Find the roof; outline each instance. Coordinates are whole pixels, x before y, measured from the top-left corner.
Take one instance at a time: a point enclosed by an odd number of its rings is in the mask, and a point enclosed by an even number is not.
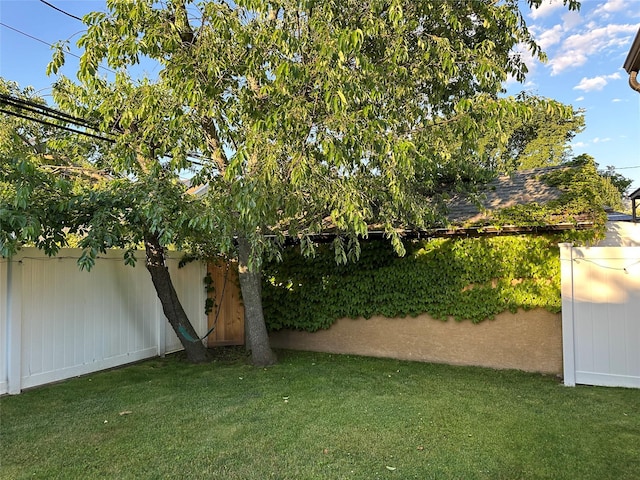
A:
[[[569,169],[576,167],[561,165],[515,172],[510,175],[501,176],[486,184],[473,196],[460,194],[454,195],[447,203],[447,220],[449,224],[427,230],[399,229],[397,233],[406,238],[456,237],[527,234],[587,229],[593,228],[593,219],[580,215],[570,219],[560,215],[551,221],[527,224],[496,225],[491,223],[492,214],[502,209],[517,206],[545,205],[554,200],[560,200],[564,192],[545,183],[544,175]],[[314,236],[315,241],[329,241],[336,236],[332,228],[327,228],[326,232]],[[377,226],[369,225],[368,238],[386,237],[385,232]]]
[[[640,199],[640,188],[630,194],[629,197],[630,198],[632,207],[631,206],[632,214],[632,221],[635,222],[638,220],[637,215],[637,206],[636,201]]]
[[[640,28],[634,40],[624,64],[623,68],[625,69],[627,73],[636,72],[640,71]]]
[[[633,216],[625,213],[612,211],[613,212],[607,212],[607,221],[622,222],[633,222]]]
[[[637,189],[629,195],[629,199],[631,200],[635,200],[640,199],[640,188]]]
[[[490,218],[491,212],[510,207],[535,204],[543,205],[560,198],[562,191],[557,188],[549,186],[542,181],[542,176],[549,173],[568,168],[565,166],[555,166],[515,172],[511,175],[500,176],[486,185],[475,200],[463,195],[455,195],[448,203],[448,219],[452,224],[467,223],[477,223]]]
[[[491,225],[492,213],[509,207],[538,205],[542,206],[560,198],[564,191],[544,183],[544,175],[575,167],[563,165],[547,167],[515,172],[510,175],[501,176],[481,187],[480,191],[473,195],[455,194],[447,203],[447,224],[426,230],[419,230],[411,228],[400,228],[396,231],[404,238],[418,238],[476,236],[509,235],[528,233],[540,233],[593,228],[593,219],[579,218],[569,221],[563,217],[551,222],[532,224]],[[333,241],[338,232],[328,216],[324,221],[323,232],[312,235],[313,240],[319,242]],[[387,237],[387,232],[379,225],[368,225],[368,238]],[[188,190],[191,194],[202,195],[206,190],[208,185],[195,185]],[[297,238],[286,235],[285,242],[295,243]],[[640,195],[640,189],[633,193]]]

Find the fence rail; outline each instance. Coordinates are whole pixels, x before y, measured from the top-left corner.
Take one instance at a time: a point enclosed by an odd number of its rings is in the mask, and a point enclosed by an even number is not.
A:
[[[135,268],[124,265],[121,252],[113,250],[98,258],[92,272],[79,272],[76,262],[82,251],[75,249],[62,249],[56,257],[48,257],[38,250],[27,248],[11,259],[0,259],[0,393],[18,393],[23,389],[113,367],[181,349],[181,344],[164,316],[149,275],[141,261]],[[206,296],[203,280],[206,273],[206,264],[194,262],[178,269],[180,254],[172,253],[166,261],[179,297],[196,331],[202,334],[207,330],[207,318],[204,308]],[[145,258],[142,251],[138,257]]]

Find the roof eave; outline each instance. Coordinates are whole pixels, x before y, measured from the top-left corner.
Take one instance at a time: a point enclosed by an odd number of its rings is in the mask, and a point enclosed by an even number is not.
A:
[[[640,72],[640,28],[637,33],[630,50],[626,59],[623,67],[628,74],[630,74],[633,72]]]
[[[489,237],[511,235],[536,234],[555,233],[572,230],[587,230],[595,228],[593,222],[589,221],[581,221],[574,223],[563,223],[533,226],[517,226],[513,225],[493,226],[489,225],[469,227],[459,227],[453,226],[446,228],[437,228],[426,230],[402,230],[398,231],[401,237],[405,239],[459,238],[460,237]],[[318,243],[328,243],[334,240],[338,234],[335,232],[325,232],[316,234],[310,236],[311,240]],[[370,230],[367,235],[367,239],[384,238],[388,238],[388,233],[381,230]],[[294,244],[298,242],[299,238],[286,235],[285,238],[285,244]],[[266,237],[272,237],[270,234]]]
[[[640,199],[640,188],[637,189],[629,195],[629,199],[634,200]]]

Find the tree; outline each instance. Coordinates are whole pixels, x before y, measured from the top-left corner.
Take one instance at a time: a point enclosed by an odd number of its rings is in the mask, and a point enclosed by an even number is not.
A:
[[[509,74],[522,81],[527,66],[511,49],[521,42],[536,56],[543,56],[527,29],[516,0],[470,2],[466,0],[416,1],[304,0],[175,1],[165,2],[139,1],[108,2],[110,12],[86,15],[88,30],[78,43],[84,50],[78,73],[79,85],[61,78],[55,95],[61,105],[80,116],[94,115],[106,133],[118,129],[116,148],[122,153],[113,169],[138,176],[138,155],[144,157],[150,172],[181,169],[182,164],[161,161],[169,152],[175,160],[197,151],[203,166],[193,180],[208,185],[209,216],[192,221],[200,227],[208,226],[222,251],[237,251],[249,342],[254,364],[274,363],[262,315],[259,287],[260,265],[264,254],[286,235],[299,238],[304,252],[314,251],[310,236],[330,226],[336,231],[336,260],[345,261],[358,255],[358,238],[366,236],[369,222],[380,224],[399,253],[403,251],[397,227],[422,227],[442,219],[437,196],[463,178],[472,181],[485,170],[474,152],[491,131],[503,143],[507,138],[507,119],[532,112],[526,104],[497,96]],[[155,80],[132,81],[125,71],[143,60],[159,73]],[[102,61],[118,72],[111,81],[96,74]],[[63,49],[55,53],[50,69],[54,74],[64,60]],[[576,0],[565,0],[570,9],[579,8]]]
[[[2,100],[8,107],[0,120],[0,254],[11,257],[22,244],[32,244],[53,256],[62,247],[67,246],[69,235],[76,235],[84,251],[79,261],[80,267],[89,270],[94,265],[97,255],[112,247],[124,248],[124,263],[135,264],[135,251],[141,244],[145,247],[146,265],[166,316],[184,347],[190,361],[199,362],[207,360],[207,352],[181,306],[164,262],[166,248],[170,243],[179,246],[196,238],[201,247],[207,244],[206,237],[187,224],[202,213],[197,198],[186,194],[186,187],[175,177],[161,169],[154,172],[138,172],[135,176],[119,174],[113,166],[120,158],[108,140],[70,127],[71,118],[49,108],[28,89],[21,91],[15,83],[1,81],[0,85]],[[48,118],[45,114],[53,114],[56,118]]]
[[[508,128],[508,141],[502,145],[491,137],[486,140],[486,144],[479,151],[486,153],[488,169],[501,174],[508,174],[516,170],[525,170],[573,163],[598,165],[591,156],[584,154],[573,157],[570,143],[573,138],[584,129],[585,121],[582,109],[575,111],[571,105],[563,105],[553,100],[530,95],[523,92],[515,98],[519,101],[524,102],[531,107],[530,115],[514,116]],[[620,195],[624,195],[633,181],[616,172],[614,166],[608,166],[603,170],[598,170],[598,174],[616,187]]]
[[[487,145],[485,149],[488,165],[499,174],[508,174],[516,170],[526,170],[562,164],[570,160],[572,151],[570,145],[571,140],[584,129],[584,116],[581,110],[574,110],[572,106],[562,104],[554,100],[527,94],[523,92],[515,97],[516,101],[522,102],[531,108],[529,114],[513,116],[511,120],[505,123],[506,135],[508,139],[505,143],[497,142],[492,135],[486,139]]]
[[[603,177],[608,178],[610,182],[614,185],[621,195],[627,194],[629,187],[633,182],[633,180],[628,178],[621,174],[617,172],[615,166],[608,165],[605,170],[599,170],[599,172]]]
[[[572,156],[571,140],[584,129],[585,121],[582,110],[574,110],[572,106],[561,104],[553,100],[530,95],[523,92],[515,98],[519,101],[524,102],[531,107],[530,115],[515,116],[508,129],[508,141],[502,146],[490,137],[483,151],[487,154],[489,169],[501,174],[508,174],[516,170],[525,170],[573,163],[598,165],[592,157],[586,154]],[[614,166],[608,166],[603,170],[598,170],[598,174],[614,185],[621,195],[624,195],[633,181],[616,172]]]
[[[17,84],[0,78],[0,99],[3,109],[0,119],[0,256],[14,255],[21,244],[30,243],[50,254],[55,254],[66,242],[65,229],[72,234],[71,221],[72,211],[76,206],[73,178],[80,178],[68,174],[73,171],[87,173],[87,162],[75,162],[76,158],[86,159],[96,153],[95,142],[84,140],[81,136],[55,127],[63,122],[55,119],[45,119],[37,113],[44,104],[31,88],[21,90]],[[27,112],[36,121],[29,121],[14,115],[17,106],[25,107]]]
[[[624,193],[620,188],[628,185],[632,182],[621,175],[617,178],[618,184],[611,174],[611,170],[607,171],[598,170],[598,165],[593,157],[587,154],[582,154],[573,158],[568,164],[581,166],[581,170],[584,171],[584,177],[591,188],[591,190],[584,189],[592,198],[592,204],[596,205],[600,208],[609,207],[620,211],[624,208],[622,200]],[[574,182],[581,182],[586,181],[582,178],[576,178]]]

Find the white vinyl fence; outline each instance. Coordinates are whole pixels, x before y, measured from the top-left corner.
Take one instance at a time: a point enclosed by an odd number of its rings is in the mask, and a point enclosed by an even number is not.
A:
[[[82,251],[74,249],[62,249],[56,257],[48,257],[36,249],[27,248],[11,259],[0,258],[0,393],[17,394],[23,389],[117,366],[182,349],[181,344],[164,316],[149,274],[144,265],[144,252],[139,253],[136,268],[124,265],[121,252],[114,250],[100,257],[91,272],[79,271],[76,263]],[[201,334],[207,330],[207,318],[204,311],[206,296],[203,279],[206,274],[206,265],[195,261],[179,269],[180,254],[171,254],[167,262],[177,293],[196,331]]]
[[[10,307],[8,303],[8,278],[9,262],[0,257],[0,394],[8,392],[8,367],[7,363],[8,347],[8,331],[7,314]]]
[[[564,383],[570,386],[577,384],[632,387],[640,388],[640,247],[574,247],[570,244],[561,244],[563,345]]]

